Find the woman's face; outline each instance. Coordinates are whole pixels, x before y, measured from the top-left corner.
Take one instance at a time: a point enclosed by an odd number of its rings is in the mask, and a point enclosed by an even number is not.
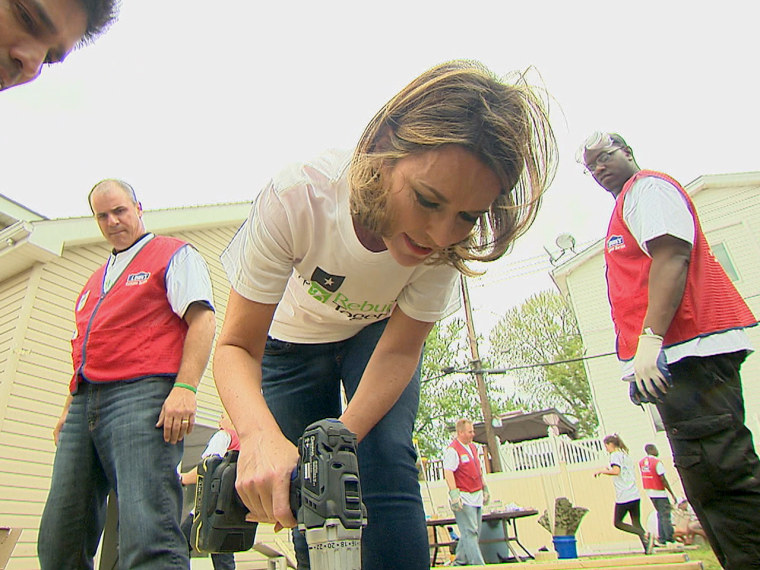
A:
[[[413,266],[421,264],[435,252],[463,241],[467,237],[480,216],[488,210],[501,191],[500,183],[495,173],[473,154],[459,146],[451,145],[438,149],[413,154],[398,161],[392,168],[389,175],[390,187],[387,205],[390,210],[390,221],[382,238],[392,257],[402,266]]]

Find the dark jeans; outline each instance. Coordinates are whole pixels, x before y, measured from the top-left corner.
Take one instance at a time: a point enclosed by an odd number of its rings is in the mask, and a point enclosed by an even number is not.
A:
[[[412,434],[419,401],[419,364],[414,376],[396,403],[358,445],[358,454],[361,489],[368,516],[368,524],[362,534],[362,570],[407,570],[428,569],[430,562],[427,531],[421,497]],[[284,435],[295,444],[308,425],[318,420],[331,417],[336,418],[341,414],[341,381],[350,402],[356,390],[368,361],[387,323],[383,321],[368,326],[352,338],[339,342],[319,344],[295,344],[272,339],[267,341],[263,362],[263,394]],[[309,568],[307,547],[302,534],[295,531],[294,540],[299,569]]]
[[[687,496],[705,531],[718,560],[725,569],[736,570],[760,567],[760,462],[755,452],[751,433],[744,424],[745,415],[740,373],[740,367],[747,354],[740,352],[700,358],[691,356],[669,366],[675,384],[657,406],[667,431],[673,453],[674,461]]]
[[[236,570],[234,554],[230,552],[228,553],[211,553],[210,556],[214,570]],[[186,516],[181,525],[181,528],[183,533],[187,539],[189,552],[191,549],[191,533],[193,518],[192,512]]]
[[[650,498],[657,512],[658,524],[658,538],[660,543],[671,542],[674,540],[674,531],[671,519],[671,506],[669,500],[666,498]]]

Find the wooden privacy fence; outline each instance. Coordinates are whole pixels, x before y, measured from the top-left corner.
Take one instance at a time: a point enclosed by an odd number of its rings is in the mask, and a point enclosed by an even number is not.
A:
[[[558,436],[551,434],[548,437],[534,440],[530,440],[514,444],[507,442],[500,446],[501,463],[503,471],[507,473],[515,473],[553,468],[562,462],[568,465],[574,465],[598,462],[602,458],[607,456],[601,439],[596,438],[577,440],[571,440],[565,435]],[[435,459],[426,462],[424,469],[427,481],[437,481],[443,479],[443,468],[441,459]],[[485,449],[482,445],[479,449],[479,458],[485,471],[489,471],[484,457]]]

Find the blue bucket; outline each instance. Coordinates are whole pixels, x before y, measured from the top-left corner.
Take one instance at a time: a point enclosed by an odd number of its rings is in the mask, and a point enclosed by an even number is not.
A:
[[[576,543],[576,537],[573,535],[568,535],[566,536],[554,536],[553,539],[554,547],[557,553],[559,559],[573,559],[578,558]]]

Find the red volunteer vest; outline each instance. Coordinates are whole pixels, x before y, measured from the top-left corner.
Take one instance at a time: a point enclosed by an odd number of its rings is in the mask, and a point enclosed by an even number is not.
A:
[[[657,473],[657,466],[660,461],[659,459],[651,456],[646,456],[639,463],[643,486],[645,489],[656,490],[665,490],[665,487],[661,477]]]
[[[459,457],[459,467],[453,472],[455,480],[456,486],[459,490],[467,492],[475,492],[482,489],[483,485],[478,457],[477,450],[474,444],[470,443],[466,449],[462,443],[455,439],[450,445],[457,453]],[[468,448],[471,453],[466,452]]]
[[[80,375],[90,382],[109,382],[138,379],[153,376],[175,376],[179,369],[188,324],[173,312],[166,296],[165,276],[171,257],[186,243],[174,238],[155,236],[137,254],[107,293],[102,292],[106,265],[98,269],[90,278],[81,293],[75,306],[76,336],[71,341],[74,372],[70,385],[71,394],[76,391]]]
[[[664,338],[664,347],[676,345],[702,336],[755,325],[758,322],[712,253],[701,228],[693,202],[678,182],[663,173],[642,170],[628,180],[617,198],[605,241],[606,274],[610,304],[617,337],[616,345],[618,357],[623,361],[634,358],[648,302],[648,281],[651,259],[639,247],[623,219],[624,197],[638,179],[650,176],[658,177],[674,185],[685,198],[694,220],[695,238],[691,253],[685,289],[680,305]]]

